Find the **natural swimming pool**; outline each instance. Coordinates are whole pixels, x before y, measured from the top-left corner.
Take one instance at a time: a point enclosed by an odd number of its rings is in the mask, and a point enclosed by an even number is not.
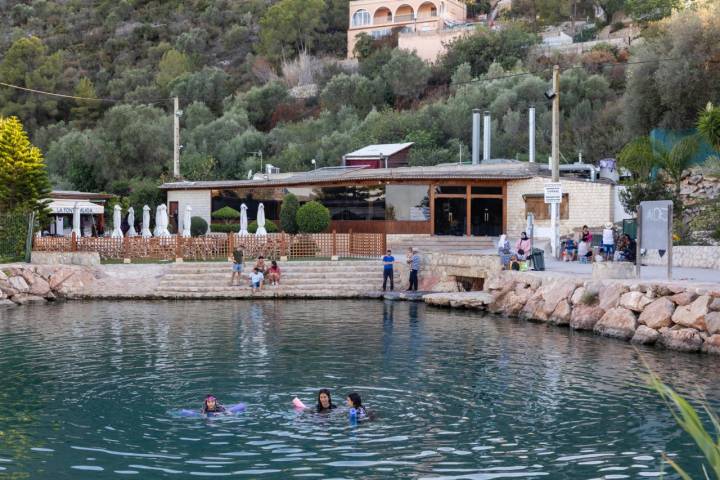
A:
[[[410,304],[373,301],[232,301],[224,302],[76,302],[17,308],[0,314],[0,477],[21,479],[188,478],[192,476],[231,476],[237,478],[544,478],[557,479],[660,477],[662,451],[678,455],[686,465],[699,465],[696,449],[675,425],[664,405],[642,384],[642,359],[686,395],[705,395],[716,409],[720,404],[719,360],[713,357],[634,347],[622,342],[544,325]],[[334,403],[342,404],[346,393],[357,390],[378,419],[352,428],[343,412],[329,416],[295,413],[290,403],[296,393],[309,405],[321,387],[331,388]],[[172,418],[170,409],[199,408],[205,394],[213,392],[224,403],[246,402],[248,411],[238,417],[213,420]]]

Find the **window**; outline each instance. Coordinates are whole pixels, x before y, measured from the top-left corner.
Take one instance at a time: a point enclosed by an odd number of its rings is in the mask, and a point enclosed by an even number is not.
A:
[[[340,186],[338,187],[325,187],[314,190],[315,199],[329,209],[332,220],[385,220],[385,190],[383,186]]]
[[[481,194],[486,195],[502,195],[502,187],[498,186],[472,186],[471,189],[471,193],[475,195]]]
[[[247,213],[249,222],[256,220],[259,204],[263,202],[266,219],[275,220],[279,219],[279,214],[283,191],[281,189],[241,188],[243,189],[234,189],[212,190],[211,207],[213,212],[225,206],[229,206],[239,212],[243,202],[248,208]],[[239,224],[239,216],[237,221]]]
[[[359,26],[370,25],[371,21],[369,12],[365,10],[358,10],[353,14],[352,21],[352,26]]]
[[[524,194],[525,206],[525,216],[530,213],[533,213],[535,220],[550,220],[550,215],[549,213],[550,209],[549,205],[544,203],[544,194]],[[560,219],[569,219],[569,195],[565,192],[560,207]]]
[[[430,220],[430,216],[429,199],[428,195],[429,189],[427,185],[387,185],[385,189],[385,217],[387,220],[404,221],[426,221]]]
[[[466,195],[466,186],[455,186],[443,185],[439,185],[435,187],[435,195],[450,194],[459,194]]]
[[[392,31],[389,29],[383,29],[379,30],[375,30],[370,32],[371,37],[374,39],[378,39],[386,37],[391,35]]]

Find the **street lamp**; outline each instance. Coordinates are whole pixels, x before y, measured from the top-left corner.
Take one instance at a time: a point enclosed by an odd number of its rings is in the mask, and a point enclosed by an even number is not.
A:
[[[311,161],[312,166],[313,164],[313,168],[315,171],[317,167],[316,166],[316,160],[314,157]]]

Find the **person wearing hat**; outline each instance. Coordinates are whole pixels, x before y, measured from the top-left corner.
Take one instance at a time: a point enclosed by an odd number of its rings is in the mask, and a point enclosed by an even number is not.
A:
[[[615,249],[615,235],[614,226],[612,222],[607,222],[604,226],[602,233],[602,247],[605,254],[605,260],[608,261],[612,260]]]

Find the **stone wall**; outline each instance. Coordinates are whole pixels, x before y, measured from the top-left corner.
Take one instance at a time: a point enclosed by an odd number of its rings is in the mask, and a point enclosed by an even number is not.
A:
[[[96,282],[96,272],[89,268],[80,266],[66,266],[56,265],[40,266],[24,264],[2,266],[0,270],[0,309],[10,307],[32,303],[43,303],[70,295],[84,290]]]
[[[720,179],[705,176],[701,168],[694,168],[684,172],[681,186],[680,197],[685,207],[684,216],[685,221],[690,221],[700,213],[704,202],[708,200],[720,198]]]
[[[589,330],[601,335],[618,338],[640,344],[657,344],[674,350],[720,354],[720,287],[714,290],[674,284],[634,283],[607,281],[603,282],[587,281],[573,277],[504,271],[492,278],[486,284],[486,290],[493,296],[482,307],[493,313],[522,318],[529,320],[565,326],[578,330]]]
[[[679,267],[706,268],[720,269],[720,246],[673,246],[673,267]],[[649,250],[643,258],[643,264],[652,265],[667,265],[667,255],[660,257],[658,250]]]
[[[602,182],[592,182],[565,178],[561,178],[563,193],[568,193],[569,207],[569,218],[560,220],[560,235],[566,235],[587,224],[591,227],[598,227],[609,221],[613,221],[614,207],[613,185]],[[538,177],[526,180],[508,182],[507,189],[507,233],[510,238],[518,238],[521,232],[526,229],[526,215],[525,204],[523,194],[544,194],[544,185],[550,179]],[[550,219],[536,221],[536,229],[550,229]]]
[[[421,268],[419,284],[420,290],[442,292],[458,291],[457,278],[472,279],[485,279],[492,275],[496,275],[502,270],[498,255],[486,255],[436,252],[431,252],[423,256],[423,263]],[[407,269],[400,270],[403,275],[407,273]]]
[[[97,266],[101,264],[100,256],[98,252],[55,252],[33,251],[31,253],[31,264],[50,265],[74,265]]]

